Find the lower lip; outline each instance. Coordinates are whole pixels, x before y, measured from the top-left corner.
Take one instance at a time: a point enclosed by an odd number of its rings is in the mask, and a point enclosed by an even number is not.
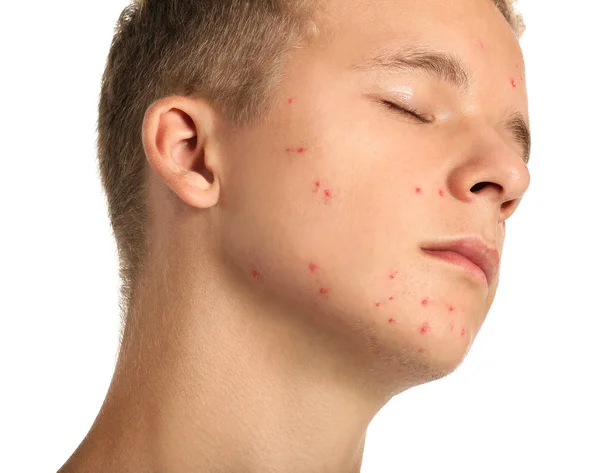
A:
[[[457,253],[450,251],[423,250],[428,254],[451,263],[462,268],[478,282],[487,286],[488,284],[487,278],[483,270],[468,259]]]

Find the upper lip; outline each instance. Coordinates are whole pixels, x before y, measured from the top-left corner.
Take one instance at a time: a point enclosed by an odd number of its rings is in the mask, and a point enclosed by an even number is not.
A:
[[[423,248],[424,250],[435,251],[451,251],[460,254],[481,268],[485,274],[489,285],[493,281],[498,272],[500,258],[499,253],[495,246],[489,245],[480,236],[469,236],[465,237],[431,244]]]

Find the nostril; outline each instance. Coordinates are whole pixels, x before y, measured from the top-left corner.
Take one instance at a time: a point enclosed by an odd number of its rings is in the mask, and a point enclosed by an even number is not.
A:
[[[481,182],[475,185],[471,188],[471,192],[476,192],[480,190],[486,186],[487,185],[493,183],[485,181],[487,182]]]

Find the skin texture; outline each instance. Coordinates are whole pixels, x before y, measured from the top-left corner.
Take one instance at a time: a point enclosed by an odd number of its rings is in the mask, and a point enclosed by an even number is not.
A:
[[[360,472],[366,429],[375,415],[395,394],[450,374],[463,361],[492,304],[499,279],[489,287],[480,285],[461,270],[422,254],[420,247],[429,241],[477,234],[502,252],[506,219],[514,212],[531,180],[519,146],[499,125],[505,114],[518,110],[528,119],[523,59],[519,43],[490,0],[396,0],[365,4],[358,0],[331,0],[323,14],[318,42],[292,53],[276,111],[263,126],[236,132],[210,104],[199,98],[167,97],[148,108],[142,132],[150,169],[150,204],[153,209],[151,258],[128,325],[109,392],[93,427],[61,472],[139,471],[182,472]],[[418,43],[455,53],[473,73],[474,87],[465,94],[420,72],[357,73],[348,68],[378,48]],[[398,90],[411,91],[410,107],[436,120],[428,124],[385,106],[383,99],[400,104]]]

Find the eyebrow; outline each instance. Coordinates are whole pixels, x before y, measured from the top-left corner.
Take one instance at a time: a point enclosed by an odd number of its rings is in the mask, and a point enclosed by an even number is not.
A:
[[[366,72],[388,71],[392,72],[401,71],[422,71],[442,82],[446,82],[462,91],[468,91],[471,87],[473,82],[472,75],[462,60],[457,56],[449,52],[439,51],[417,46],[409,46],[399,50],[382,49],[359,63],[351,65],[350,69],[355,71]],[[529,164],[531,148],[531,135],[528,123],[521,112],[514,112],[504,120],[503,125],[511,134],[516,142],[522,147],[524,164]]]

